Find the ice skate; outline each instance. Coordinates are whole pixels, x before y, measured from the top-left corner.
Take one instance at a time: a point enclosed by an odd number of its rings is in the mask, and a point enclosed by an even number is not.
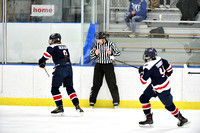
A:
[[[92,109],[94,107],[94,103],[92,102],[90,102],[90,108]]]
[[[51,114],[54,116],[64,116],[64,112],[63,105],[59,105],[61,106],[58,106],[55,110],[51,111]]]
[[[153,127],[153,123],[152,114],[150,114],[146,116],[146,120],[144,121],[140,121],[139,124],[141,127]]]
[[[118,103],[114,103],[113,105],[114,109],[118,109],[119,108],[119,104]]]
[[[185,118],[181,115],[179,119],[179,121],[177,125],[180,127],[181,127],[190,123],[188,120],[188,119]]]
[[[84,112],[79,105],[79,104],[75,106],[77,112],[79,112],[81,114],[85,113]]]

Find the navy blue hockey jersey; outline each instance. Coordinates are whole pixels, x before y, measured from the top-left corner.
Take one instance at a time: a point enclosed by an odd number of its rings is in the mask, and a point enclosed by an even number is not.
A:
[[[143,71],[140,76],[140,82],[141,80],[142,84],[146,84],[148,79],[151,78],[151,84],[154,90],[155,91],[161,93],[162,91],[169,90],[171,88],[169,82],[168,75],[165,74],[167,73],[171,75],[171,74],[173,71],[172,67],[168,62],[168,61],[160,57],[156,57],[156,60],[152,60],[144,64],[143,69]]]
[[[46,51],[41,59],[45,61],[50,58],[52,57],[53,61],[55,65],[60,64],[60,65],[65,64],[66,64],[66,61],[64,61],[64,56],[67,56],[69,60],[68,61],[70,64],[70,56],[67,46],[64,44],[53,44],[49,46],[48,46]]]

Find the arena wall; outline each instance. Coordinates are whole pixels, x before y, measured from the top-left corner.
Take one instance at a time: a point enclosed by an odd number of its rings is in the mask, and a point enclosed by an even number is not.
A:
[[[53,69],[52,65],[45,66],[47,70],[51,77],[48,77],[44,69],[38,67],[38,65],[0,65],[0,105],[12,105],[45,106],[55,106],[55,105],[50,92],[51,86],[51,81]],[[200,109],[200,95],[199,97],[200,90],[199,88],[200,84],[199,80],[200,76],[199,74],[188,74],[187,69],[183,68],[174,68],[174,73],[170,78],[172,90],[172,94],[174,98],[175,103],[179,105],[181,109]],[[130,67],[121,67],[117,66],[115,69],[117,79],[117,83],[119,90],[121,102],[119,107],[124,108],[142,108],[138,100],[140,95],[141,95],[147,85],[143,85],[140,83],[138,71],[137,69]],[[92,86],[93,74],[94,66],[73,66],[73,73],[74,87],[80,100],[80,104],[84,107],[89,107],[89,100],[90,90]],[[94,107],[112,108],[112,98],[106,83],[105,78],[101,89],[97,98],[98,100]],[[65,90],[65,88],[61,87],[60,90],[62,94],[64,102],[64,106],[68,107],[72,107],[70,100]],[[152,108],[164,108],[158,98],[152,98]],[[200,72],[200,68],[189,68],[189,71]]]
[[[73,63],[79,63],[81,56],[82,50],[81,48],[83,44],[82,42],[81,35],[82,31],[80,30],[81,28],[81,23],[7,23],[7,62],[12,63],[36,63],[46,49],[48,45],[48,41],[50,34],[55,33],[60,33],[62,37],[62,43],[67,45],[70,51],[71,58],[70,58]],[[84,24],[83,27],[83,31],[88,31],[89,25],[90,24]],[[1,29],[0,31],[0,43],[3,40],[1,35],[3,34]],[[0,55],[0,61],[2,61],[2,55]],[[2,27],[2,23],[0,23],[0,27]],[[0,44],[0,48],[3,48],[2,44],[1,46]],[[14,52],[14,57],[13,55]]]

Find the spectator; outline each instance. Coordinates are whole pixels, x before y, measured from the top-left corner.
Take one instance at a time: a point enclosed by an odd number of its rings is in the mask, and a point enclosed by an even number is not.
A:
[[[182,15],[181,20],[182,21],[195,21],[196,19],[196,15],[198,14],[199,10],[199,9],[198,5],[197,0],[179,0],[177,4],[176,5],[177,9],[178,7],[179,9],[180,10]]]
[[[166,8],[170,8],[170,0],[166,0],[166,5],[165,6]],[[164,8],[164,0],[160,0],[160,6],[158,7],[163,8]]]
[[[136,22],[139,22],[146,19],[147,15],[146,17],[147,4],[145,0],[133,0],[130,2],[129,11],[130,12],[126,12],[125,15],[125,20],[127,27],[123,30],[125,31],[129,31],[130,29],[131,31],[130,20],[132,20],[132,33],[135,33],[136,31]],[[135,34],[130,34],[129,37],[135,37]]]

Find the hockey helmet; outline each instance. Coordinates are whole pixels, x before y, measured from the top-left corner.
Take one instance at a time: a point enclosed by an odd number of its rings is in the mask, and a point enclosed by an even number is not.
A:
[[[157,55],[157,52],[155,48],[146,48],[143,56],[143,60],[146,62],[150,60],[155,60]]]
[[[97,36],[96,35],[96,39],[105,39],[106,37],[105,33],[103,32],[99,32]]]
[[[61,35],[58,33],[54,33],[50,35],[49,39],[49,43],[50,45],[54,43],[61,42]]]

